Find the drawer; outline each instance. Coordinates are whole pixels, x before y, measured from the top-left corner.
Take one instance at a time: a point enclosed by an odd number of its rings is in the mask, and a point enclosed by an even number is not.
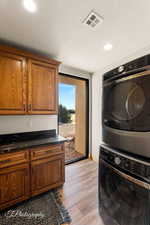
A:
[[[41,147],[35,148],[31,150],[31,160],[35,160],[45,158],[47,157],[56,155],[64,152],[63,148],[63,144],[58,144],[60,145],[54,145]]]
[[[4,154],[0,155],[0,168],[8,167],[11,166],[16,165],[21,163],[25,163],[29,161],[29,151],[27,150],[25,151],[21,151],[13,153]]]

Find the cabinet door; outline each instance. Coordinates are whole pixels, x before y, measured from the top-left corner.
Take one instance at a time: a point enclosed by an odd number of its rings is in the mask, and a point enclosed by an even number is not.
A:
[[[28,198],[29,196],[29,166],[26,164],[22,164],[24,165],[14,166],[9,168],[5,168],[0,170],[0,209],[3,209],[12,205],[18,202],[20,202]]]
[[[25,114],[26,108],[25,110],[26,98],[26,91],[25,68],[26,64],[25,63],[25,58],[15,55],[2,52],[0,52],[0,114]]]
[[[29,70],[28,68],[29,76],[29,85],[28,106],[28,110],[29,114],[55,114],[57,111],[57,67],[50,64],[44,63],[37,61],[33,60],[29,60],[28,64]]]
[[[54,157],[52,157],[48,159],[33,161],[31,167],[31,184],[32,196],[38,194],[56,187],[62,185],[64,182],[64,154],[62,154],[62,155]]]

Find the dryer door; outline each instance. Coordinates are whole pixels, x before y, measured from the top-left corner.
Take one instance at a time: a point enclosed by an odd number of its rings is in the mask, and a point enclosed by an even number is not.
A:
[[[103,121],[105,125],[114,128],[122,130],[137,131],[150,131],[150,71],[146,71],[141,73],[125,77],[109,82],[104,82],[103,97]]]

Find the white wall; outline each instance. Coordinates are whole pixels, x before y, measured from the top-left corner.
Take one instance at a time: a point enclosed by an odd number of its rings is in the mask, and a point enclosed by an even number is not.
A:
[[[111,64],[108,67],[104,68],[97,72],[92,75],[92,155],[94,160],[97,161],[98,161],[99,153],[99,149],[101,142],[102,138],[101,134],[102,136],[101,128],[102,130],[101,123],[101,119],[102,101],[102,77],[104,73],[121,65],[132,60],[147,54],[150,54],[150,46],[149,48],[145,48],[137,52],[136,52],[128,57],[124,58],[118,62]]]
[[[11,116],[0,116],[0,134],[17,133],[24,132],[37,131],[42,130],[57,129],[57,115],[23,115],[17,116],[13,115]],[[68,74],[76,76],[80,76],[84,78],[90,78],[90,74],[81,70],[70,67],[69,67],[62,65],[61,64],[59,71],[59,72]]]
[[[79,69],[64,65],[65,64],[61,64],[59,68],[59,72],[62,73],[69,75],[71,75],[87,79],[91,79],[91,74],[85,71]]]
[[[57,116],[55,115],[26,115],[28,116],[22,115],[18,115],[20,116],[0,116],[0,134],[17,133],[24,132],[37,131],[44,130],[57,129]]]
[[[99,148],[101,141],[101,112],[102,106],[101,108],[102,102],[102,73],[100,72],[96,72],[92,77],[92,154],[93,160],[98,161],[98,155],[99,157],[98,151],[99,153]]]

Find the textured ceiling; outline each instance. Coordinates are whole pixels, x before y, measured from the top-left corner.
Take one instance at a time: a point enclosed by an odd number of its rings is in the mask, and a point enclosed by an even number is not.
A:
[[[22,5],[22,0],[0,0],[0,38],[6,40],[16,43],[23,46],[44,52],[61,61],[66,65],[85,70],[85,71],[94,72],[108,65],[118,61],[122,58],[126,57],[137,51],[150,45],[150,1],[148,0],[110,0],[40,0],[35,0],[38,9],[36,13],[33,14],[26,11]],[[104,22],[94,30],[82,24],[83,19],[85,18],[92,9],[98,12],[102,16],[104,17]],[[113,45],[113,49],[109,52],[105,52],[103,48],[104,44],[110,41]]]

